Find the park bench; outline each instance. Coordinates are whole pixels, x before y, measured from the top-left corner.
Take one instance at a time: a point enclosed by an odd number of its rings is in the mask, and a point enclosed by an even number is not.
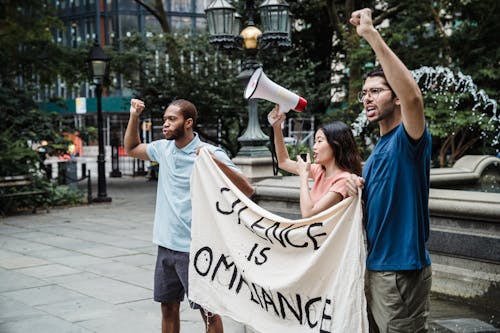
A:
[[[34,183],[32,177],[28,175],[20,175],[16,176],[8,176],[0,177],[0,204],[1,202],[0,212],[5,213],[9,201],[25,198],[30,198],[47,195],[47,191],[34,188]],[[36,213],[37,208],[37,204],[36,200],[31,200],[33,205],[32,212]]]

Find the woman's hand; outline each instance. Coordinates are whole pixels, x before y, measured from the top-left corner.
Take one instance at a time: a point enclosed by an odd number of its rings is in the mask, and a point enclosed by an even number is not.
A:
[[[300,155],[297,155],[297,166],[298,174],[299,176],[308,178],[309,176],[311,164],[310,157],[309,153],[307,153],[305,162]]]
[[[285,121],[286,117],[287,116],[283,113],[280,113],[279,110],[279,105],[275,105],[275,106],[270,113],[269,111],[268,117],[268,121],[270,125],[274,127],[280,125]]]

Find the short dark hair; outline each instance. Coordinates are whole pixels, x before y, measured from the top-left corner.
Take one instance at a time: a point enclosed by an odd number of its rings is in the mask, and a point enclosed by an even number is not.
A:
[[[198,114],[197,110],[194,104],[187,100],[183,99],[178,99],[171,102],[170,105],[178,107],[182,114],[185,120],[189,119],[190,117],[193,121],[193,128],[197,127],[196,126]]]
[[[396,96],[393,89],[392,88],[388,82],[382,67],[376,67],[371,71],[365,74],[364,79],[365,80],[370,77],[381,77],[384,79],[386,84],[391,91],[394,97],[395,96]]]
[[[362,171],[361,164],[361,157],[351,129],[342,121],[333,121],[333,122],[319,126],[318,130],[322,130],[329,144],[333,149],[335,160],[338,165],[341,169],[360,176]]]

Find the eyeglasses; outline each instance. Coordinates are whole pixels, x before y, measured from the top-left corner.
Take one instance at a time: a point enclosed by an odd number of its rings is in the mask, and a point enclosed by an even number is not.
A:
[[[392,89],[382,88],[370,88],[372,89],[364,90],[360,91],[357,96],[359,102],[363,103],[364,99],[365,98],[368,93],[374,100],[378,98],[380,93],[383,91],[389,91]]]

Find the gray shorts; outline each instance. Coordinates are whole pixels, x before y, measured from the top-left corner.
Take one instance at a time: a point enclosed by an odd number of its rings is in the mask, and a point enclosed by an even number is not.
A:
[[[188,296],[188,281],[189,259],[189,252],[181,252],[158,246],[158,251],[154,277],[154,300],[158,302],[165,303],[179,302],[183,301],[185,293]],[[191,308],[196,309],[202,308],[197,304],[190,301]]]
[[[427,332],[427,320],[429,313],[430,294],[432,278],[432,270],[430,265],[420,270],[398,271],[368,271],[366,281],[366,295],[368,304],[370,321],[370,332],[402,332],[400,333],[413,332],[417,333]]]

